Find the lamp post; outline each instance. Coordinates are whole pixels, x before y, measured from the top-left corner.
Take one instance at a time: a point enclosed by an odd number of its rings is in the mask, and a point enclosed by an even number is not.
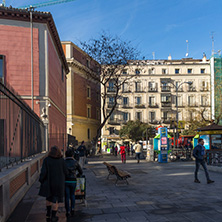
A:
[[[171,82],[168,82],[171,84],[175,87],[176,91],[176,121],[177,125],[176,126],[176,134],[177,148],[178,146],[178,137],[179,139],[178,132],[178,121],[179,123],[178,114],[178,91],[181,85],[182,86],[184,84],[192,85],[193,82],[189,81],[190,82],[183,82],[178,85]],[[175,141],[174,143],[174,149],[175,147]]]

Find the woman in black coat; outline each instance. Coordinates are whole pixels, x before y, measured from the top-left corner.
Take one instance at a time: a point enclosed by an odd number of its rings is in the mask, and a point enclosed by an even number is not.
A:
[[[47,212],[46,216],[47,220],[52,221],[58,221],[58,217],[56,215],[58,208],[58,204],[59,202],[63,202],[64,192],[65,177],[68,173],[64,160],[62,157],[61,152],[59,148],[55,146],[52,146],[47,158],[44,159],[41,171],[39,180],[41,184],[39,194],[41,196],[46,197],[46,202]]]

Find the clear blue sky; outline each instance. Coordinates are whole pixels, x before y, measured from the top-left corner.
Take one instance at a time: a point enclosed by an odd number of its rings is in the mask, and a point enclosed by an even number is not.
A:
[[[74,0],[76,1],[51,6],[38,8],[39,11],[51,11],[60,36],[61,41],[73,41],[76,45],[80,41],[86,41],[97,36],[103,29],[114,35],[118,35],[125,40],[132,41],[133,46],[136,46],[143,56],[147,59],[153,59],[152,52],[155,52],[155,59],[166,59],[170,53],[173,59],[179,59],[184,58],[187,50],[187,45],[186,40],[189,40],[189,57],[197,58],[201,58],[204,51],[209,59],[211,55],[212,45],[211,32],[214,32],[215,47],[215,51],[222,49],[222,0]],[[48,0],[6,0],[6,6],[20,7],[24,5],[45,2]]]

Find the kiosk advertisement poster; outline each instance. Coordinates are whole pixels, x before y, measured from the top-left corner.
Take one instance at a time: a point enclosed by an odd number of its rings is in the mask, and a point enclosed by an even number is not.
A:
[[[210,149],[209,142],[210,142],[209,135],[200,135],[200,139],[201,137],[204,141],[204,146],[206,150],[209,150]]]
[[[160,158],[159,162],[167,162],[167,154],[168,150],[167,135],[167,128],[165,127],[161,128],[160,129]]]

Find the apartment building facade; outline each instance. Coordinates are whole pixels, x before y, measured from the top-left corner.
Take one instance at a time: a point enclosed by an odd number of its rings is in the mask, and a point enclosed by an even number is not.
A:
[[[178,122],[187,121],[193,119],[199,115],[202,110],[206,119],[210,119],[210,62],[204,54],[202,59],[197,59],[187,58],[179,60],[174,60],[169,56],[168,60],[154,60],[132,61],[129,62],[128,68],[122,70],[122,78],[127,75],[131,75],[132,77],[129,81],[123,84],[118,101],[118,105],[105,126],[102,131],[102,138],[106,139],[113,135],[117,135],[122,126],[130,120],[134,121],[138,119],[142,122],[150,124],[154,126],[162,125],[170,128],[170,124],[175,121],[178,112]],[[113,103],[113,99],[112,95],[115,90],[111,80],[108,87],[109,97],[107,103],[107,109],[111,108]]]
[[[100,124],[100,84],[92,78],[91,79],[90,75],[98,75],[97,71],[100,65],[87,54],[73,43],[69,41],[63,41],[62,44],[64,52],[65,53],[69,68],[69,72],[67,76],[67,133],[76,137],[79,143],[84,140],[89,147],[91,146],[91,142],[96,135],[97,134],[97,130]]]

